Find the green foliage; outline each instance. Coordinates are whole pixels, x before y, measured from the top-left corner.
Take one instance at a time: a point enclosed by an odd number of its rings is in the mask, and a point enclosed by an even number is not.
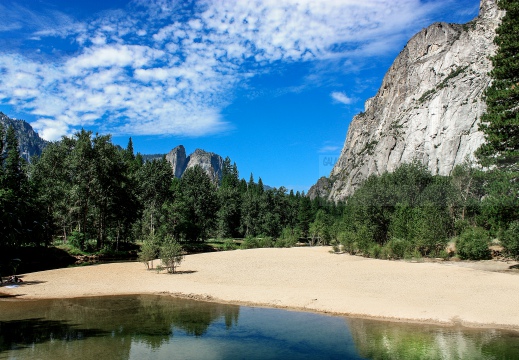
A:
[[[422,207],[415,209],[414,219],[415,223],[415,235],[413,240],[415,248],[424,256],[430,255],[434,256],[445,247],[452,232],[453,228],[452,222],[447,211],[430,203],[426,203]]]
[[[259,248],[261,247],[258,238],[248,237],[246,238],[245,238],[241,245],[241,249],[250,249]]]
[[[506,231],[502,235],[501,239],[501,243],[503,246],[506,253],[510,256],[515,257],[519,257],[519,221],[513,221],[510,225]]]
[[[266,248],[273,247],[275,246],[275,244],[274,239],[270,237],[248,237],[246,238],[245,238],[241,245],[241,249]]]
[[[506,229],[511,222],[519,219],[519,182],[516,175],[512,172],[495,170],[496,171],[489,171],[486,175],[486,184],[485,189],[486,195],[481,201],[481,215],[478,222],[483,226],[489,228],[494,235],[498,234],[501,229]]]
[[[181,189],[181,198],[188,221],[184,223],[184,234],[186,239],[194,241],[202,241],[207,238],[215,223],[218,206],[218,202],[215,185],[211,181],[209,177],[199,165],[186,170],[182,176],[180,185]]]
[[[224,251],[234,250],[238,248],[238,247],[236,243],[234,243],[233,239],[225,239],[225,240],[222,247]]]
[[[42,203],[49,223],[48,229],[53,235],[61,233],[65,238],[74,232],[81,233],[84,239],[77,239],[77,246],[81,249],[85,248],[87,238],[96,240],[95,248],[100,249],[108,247],[117,250],[120,244],[127,241],[138,210],[138,206],[128,176],[121,150],[111,143],[111,136],[98,136],[92,137],[92,133],[82,130],[70,138],[63,138],[61,142],[50,144],[35,163],[31,170],[31,180],[38,189],[38,201]]]
[[[160,249],[160,254],[159,254],[163,267],[170,273],[175,273],[176,267],[180,265],[184,258],[184,253],[182,247],[176,240],[171,237],[166,237]]]
[[[391,259],[403,259],[407,253],[411,250],[412,244],[408,241],[404,239],[398,238],[393,238],[384,246],[387,250],[387,257]]]
[[[83,252],[86,248],[87,238],[86,234],[77,231],[73,231],[68,237],[67,240],[69,245]]]
[[[310,224],[309,231],[312,240],[312,244],[328,245],[332,239],[332,220],[328,214],[322,209],[319,209],[315,216],[315,220]]]
[[[487,108],[486,112],[481,119],[480,129],[485,135],[485,142],[476,153],[482,165],[487,166],[494,165],[501,169],[517,172],[519,160],[519,59],[516,55],[519,44],[519,7],[516,1],[510,0],[499,0],[498,7],[506,12],[497,30],[494,42],[497,46],[496,54],[491,57],[493,68],[490,74],[493,81],[485,92]]]
[[[438,90],[435,88],[428,90],[422,94],[418,101],[420,104],[424,102],[426,100]]]
[[[468,67],[469,66],[464,66],[466,67],[459,67],[455,69],[451,70],[451,71],[448,76],[443,79],[435,88],[428,90],[424,93],[422,95],[418,100],[420,104],[429,99],[433,94],[442,89],[446,87],[448,82],[462,73],[465,72]]]
[[[348,253],[353,255],[356,254],[357,250],[357,246],[356,242],[357,238],[355,232],[346,230],[347,231],[340,232],[338,236],[338,241],[343,245],[344,251]]]
[[[379,259],[382,252],[382,247],[378,244],[372,244],[367,253],[368,256],[375,259]]]
[[[438,84],[436,88],[438,89],[442,89],[447,86],[448,81],[456,77],[461,74],[467,70],[468,66],[463,66],[465,67],[457,67],[456,69],[452,69],[448,76],[443,79],[441,83]]]
[[[156,259],[159,253],[159,248],[157,238],[154,236],[148,236],[142,243],[140,250],[138,253],[138,260],[143,263],[144,263],[147,269],[150,269],[150,260],[151,262],[151,268],[153,268],[153,260]]]
[[[487,231],[481,228],[472,227],[465,230],[456,240],[456,247],[457,253],[461,259],[476,260],[481,260],[490,258],[490,252],[489,248],[490,242],[489,236]]]
[[[276,247],[291,247],[295,246],[298,240],[298,235],[296,231],[295,230],[288,227],[285,227],[282,231],[282,232],[281,236],[277,239],[274,245]]]

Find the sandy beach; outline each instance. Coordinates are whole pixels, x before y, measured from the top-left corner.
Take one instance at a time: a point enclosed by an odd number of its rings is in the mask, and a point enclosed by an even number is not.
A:
[[[329,247],[303,247],[305,248],[239,250],[186,256],[177,274],[158,273],[145,268],[144,264],[135,262],[104,264],[31,273],[22,275],[24,282],[17,288],[0,287],[0,294],[4,301],[19,301],[26,299],[135,294],[163,294],[229,303],[286,308],[401,321],[424,322],[473,327],[505,328],[519,330],[519,313],[517,309],[519,289],[519,277],[517,272],[495,271],[509,269],[511,263],[497,262],[486,266],[493,271],[481,270],[481,266],[464,263],[418,263],[377,260],[341,254],[332,254]]]

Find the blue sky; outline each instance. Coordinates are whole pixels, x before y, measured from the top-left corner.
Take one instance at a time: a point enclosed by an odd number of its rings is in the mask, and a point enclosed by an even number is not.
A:
[[[342,148],[349,123],[354,115],[363,110],[365,100],[374,95],[393,60],[416,32],[436,21],[465,23],[477,16],[480,0],[216,0],[194,1],[157,0],[99,0],[80,1],[58,0],[0,0],[0,111],[12,117],[27,120],[44,139],[57,140],[82,128],[113,135],[113,141],[125,147],[131,135],[135,150],[145,154],[164,153],[183,143],[188,153],[200,148],[230,157],[238,166],[240,176],[248,179],[251,173],[268,185],[306,191],[321,175],[328,175],[331,166],[323,165],[323,159],[338,157]]]

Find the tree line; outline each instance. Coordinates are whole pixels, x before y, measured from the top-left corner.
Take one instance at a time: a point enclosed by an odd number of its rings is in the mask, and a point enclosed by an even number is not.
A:
[[[450,176],[433,175],[420,163],[403,164],[393,172],[370,177],[345,201],[334,203],[318,197],[312,200],[303,193],[288,191],[284,188],[266,190],[260,177],[256,183],[252,173],[248,181],[239,177],[238,167],[227,157],[224,162],[221,179],[214,183],[200,166],[187,169],[181,178],[174,177],[171,164],[165,159],[144,161],[141,155],[134,153],[131,137],[125,150],[113,144],[109,135],[96,135],[84,130],[51,144],[29,165],[20,157],[13,128],[9,128],[0,138],[0,145],[3,149],[0,200],[3,211],[0,219],[3,233],[0,246],[5,249],[27,246],[45,246],[57,239],[80,250],[97,251],[101,250],[116,251],[140,241],[155,244],[155,254],[159,246],[170,243],[201,243],[211,238],[225,239],[246,238],[243,247],[276,246],[291,246],[300,241],[316,244],[342,246],[346,252],[374,257],[399,258],[410,256],[449,256],[445,245],[455,238],[462,258],[487,258],[490,238],[500,238],[508,254],[516,256],[519,252],[519,202],[516,170],[506,166],[484,171],[469,163],[457,166]]]
[[[225,158],[221,179],[214,183],[200,166],[187,169],[181,178],[174,178],[171,164],[165,159],[144,161],[142,155],[134,153],[131,137],[126,150],[112,143],[110,135],[97,135],[85,130],[48,145],[40,156],[28,164],[20,157],[14,130],[10,127],[5,134],[0,136],[2,146],[6,144],[2,164],[2,189],[0,194],[3,235],[0,240],[0,248],[12,248],[29,245],[40,246],[48,245],[54,240],[60,240],[82,250],[94,251],[104,249],[116,250],[151,236],[163,239],[168,237],[180,242],[202,242],[210,238],[225,238],[268,237],[274,239],[284,236],[295,239],[307,236],[320,200],[312,202],[303,193],[288,191],[284,188],[266,190],[260,177],[256,183],[252,173],[248,181],[239,178],[237,166]]]

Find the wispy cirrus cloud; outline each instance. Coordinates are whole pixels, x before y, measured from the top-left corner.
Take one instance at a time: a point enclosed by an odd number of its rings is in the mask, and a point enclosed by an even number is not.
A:
[[[331,96],[335,101],[343,104],[348,105],[352,104],[354,101],[354,99],[348,96],[343,92],[333,92],[332,91]]]
[[[42,55],[32,56],[12,48],[0,55],[0,102],[38,117],[32,124],[45,139],[54,140],[81,127],[96,124],[106,131],[118,134],[167,134],[199,136],[223,131],[231,127],[221,115],[221,110],[233,100],[233,90],[249,79],[279,63],[312,62],[380,55],[389,41],[405,38],[441,6],[444,1],[426,2],[415,0],[339,0],[335,1],[295,0],[212,1],[204,0],[186,3],[163,0],[146,1],[134,0],[127,8],[103,12],[88,21],[78,21],[63,13],[50,11],[41,16],[21,5],[9,9],[9,16],[16,20],[0,31],[11,31],[29,21],[34,47],[51,43],[56,47],[62,46],[55,39],[67,40],[70,49],[64,54],[53,55],[54,48]],[[330,95],[338,102],[349,105],[353,100],[344,93],[336,92]],[[0,12],[7,7],[0,5]]]

